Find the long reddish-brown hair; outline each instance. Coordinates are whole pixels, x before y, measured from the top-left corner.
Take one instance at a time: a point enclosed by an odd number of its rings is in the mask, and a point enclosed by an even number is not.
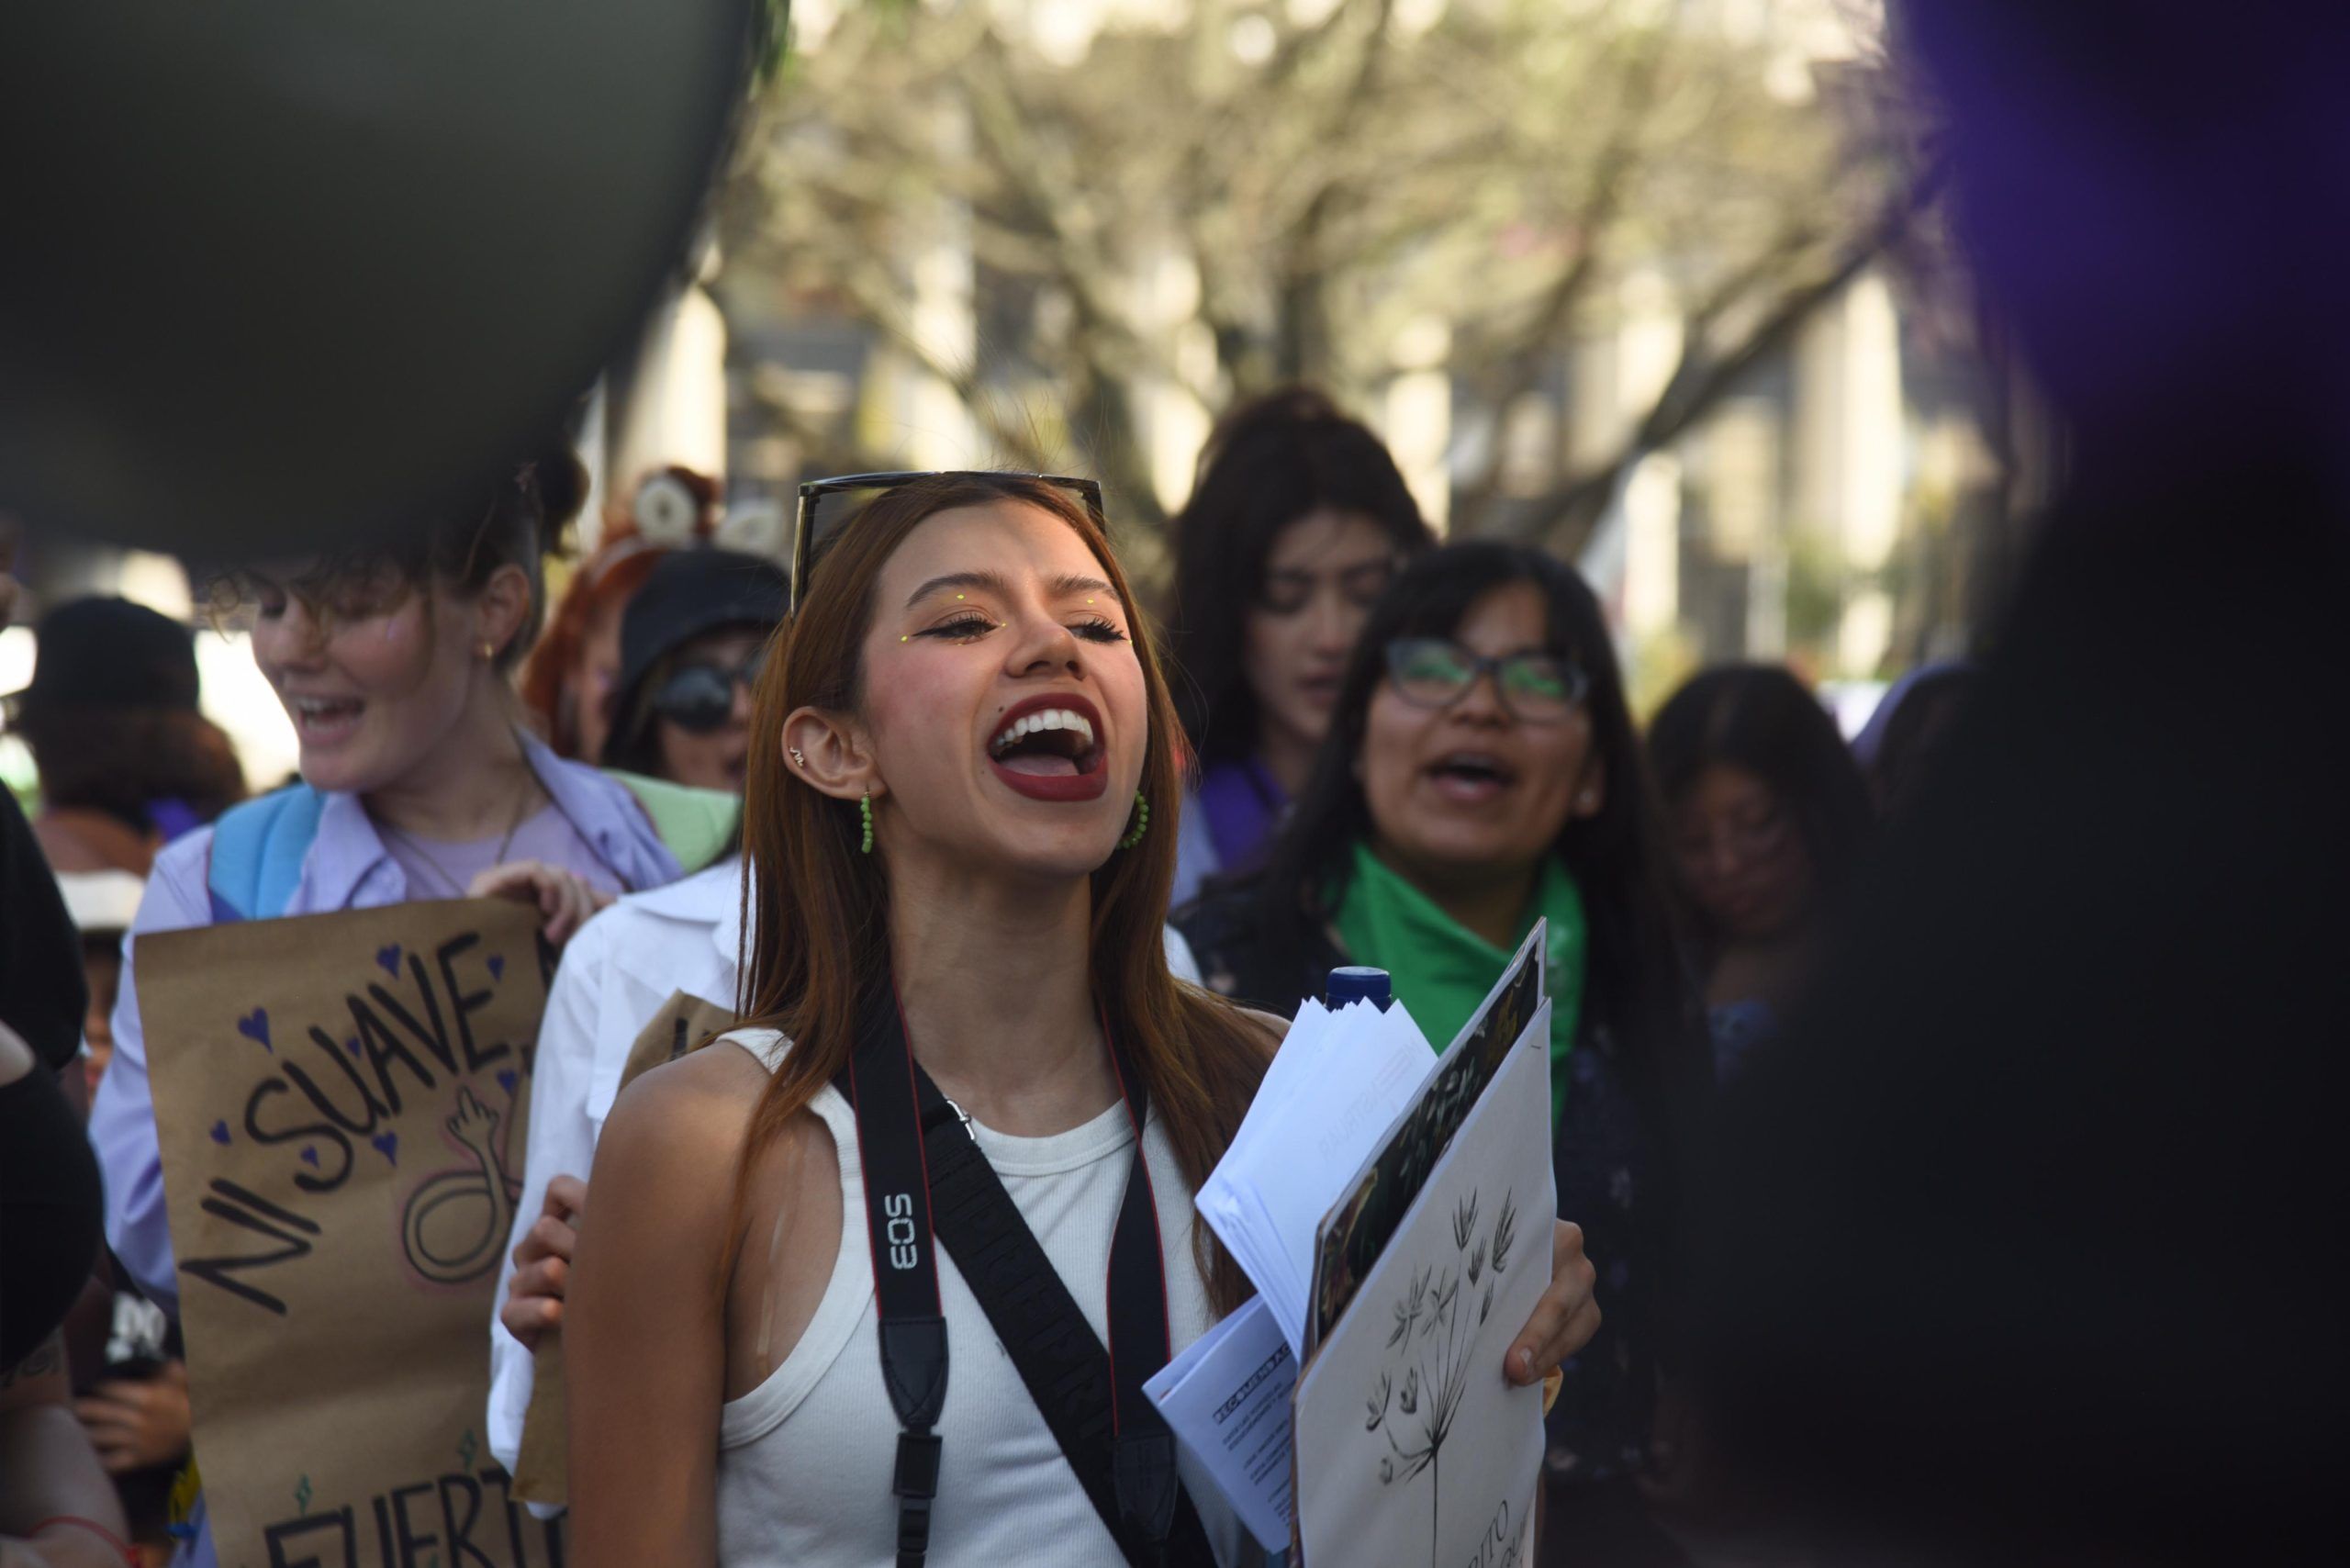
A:
[[[871,622],[876,578],[902,542],[923,521],[949,509],[1013,501],[1039,508],[1076,531],[1127,606],[1135,601],[1100,526],[1063,490],[1020,476],[948,475],[889,490],[817,546],[794,619],[780,629],[755,690],[744,824],[748,879],[742,1015],[787,1035],[794,1046],[760,1097],[737,1178],[730,1235],[739,1235],[755,1157],[842,1070],[855,1047],[859,998],[890,961],[887,857],[860,853],[858,812],[793,778],[784,765],[784,720],[800,706],[855,712],[862,697],[861,649]],[[1150,806],[1149,830],[1135,848],[1116,850],[1092,876],[1091,976],[1105,1019],[1135,1059],[1187,1182],[1196,1189],[1227,1146],[1264,1071],[1262,1029],[1236,1007],[1174,979],[1166,964],[1162,929],[1174,873],[1182,733],[1147,625],[1131,614],[1150,722],[1140,790]],[[1250,1293],[1245,1277],[1205,1226],[1194,1226],[1194,1252],[1219,1310],[1231,1311]]]

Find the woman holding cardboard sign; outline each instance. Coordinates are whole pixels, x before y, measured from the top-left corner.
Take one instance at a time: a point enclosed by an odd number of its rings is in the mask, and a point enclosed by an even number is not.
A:
[[[556,943],[613,894],[674,880],[679,867],[632,789],[583,766],[559,760],[520,728],[509,678],[539,622],[539,537],[546,509],[538,465],[524,465],[487,483],[479,505],[420,530],[407,551],[244,575],[234,591],[252,610],[254,658],[287,709],[300,748],[301,783],[237,808],[161,853],[127,942],[111,1063],[95,1102],[90,1128],[108,1180],[107,1236],[125,1267],[160,1304],[176,1305],[177,1286],[135,969],[140,935],[229,922],[375,908],[408,902],[499,893],[536,902]],[[210,1561],[210,1541],[199,1531],[195,1560]]]
[[[1241,1118],[1274,1039],[1273,1025],[1171,980],[1159,931],[1174,852],[1165,816],[1179,798],[1176,720],[1152,650],[1135,622],[1091,483],[982,475],[864,476],[885,494],[818,543],[787,639],[760,678],[745,829],[755,889],[748,998],[761,1025],[652,1071],[622,1092],[606,1126],[566,1313],[574,1557],[580,1564],[851,1562],[1235,1562],[1244,1553],[1237,1520],[1180,1464],[1140,1382],[1247,1294],[1235,1265],[1193,1227],[1190,1199]],[[1527,1383],[1588,1338],[1595,1317],[1577,1233],[1559,1228],[1552,1287],[1496,1371]]]
[[[1647,1519],[1635,1479],[1647,1472],[1664,1235],[1688,1120],[1710,1077],[1695,998],[1671,924],[1660,820],[1602,613],[1572,569],[1534,550],[1470,542],[1415,560],[1372,611],[1341,686],[1329,744],[1259,879],[1218,891],[1177,916],[1215,990],[1259,1005],[1287,1011],[1339,963],[1390,969],[1394,994],[1438,1047],[1451,1041],[1538,919],[1548,919],[1555,1163],[1560,1213],[1587,1225],[1609,1320],[1604,1338],[1572,1364],[1551,1421],[1550,1540],[1573,1556],[1629,1562],[1620,1545],[1627,1532],[1678,1558]]]

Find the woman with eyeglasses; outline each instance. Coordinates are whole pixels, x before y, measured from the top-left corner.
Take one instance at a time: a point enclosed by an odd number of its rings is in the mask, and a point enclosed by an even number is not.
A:
[[[1193,1218],[1191,1200],[1244,1114],[1279,1033],[1274,1024],[1172,979],[1161,937],[1181,756],[1171,700],[1100,521],[1098,492],[1032,477],[966,474],[890,477],[879,497],[816,543],[789,628],[758,683],[744,823],[753,890],[745,994],[754,1024],[651,1071],[621,1092],[604,1127],[565,1311],[574,1562],[606,1564],[1166,1563],[1170,1568],[1247,1561],[1244,1531],[1167,1436],[1138,1383],[1247,1297],[1245,1278]],[[1572,1226],[1553,1233],[1554,1283],[1494,1369],[1523,1386],[1589,1337],[1588,1275]],[[968,1247],[1014,1266],[961,1270]]]
[[[601,756],[607,766],[682,785],[741,793],[747,767],[751,690],[770,637],[787,611],[788,578],[780,566],[762,556],[707,546],[671,552],[658,562],[629,602],[621,625],[621,672],[611,701],[612,726]]]
[[[1403,563],[1432,545],[1433,537],[1391,455],[1374,433],[1313,390],[1290,387],[1230,412],[1207,442],[1193,495],[1172,522],[1176,578],[1169,616],[1178,705],[1200,769],[1197,796],[1184,812],[1173,898],[1180,908],[1213,876],[1252,872],[1308,774],[1329,724],[1346,660],[1368,612]]]
[[[540,460],[487,476],[470,503],[423,523],[397,545],[249,570],[221,587],[219,595],[251,615],[252,655],[286,711],[299,751],[300,781],[233,809],[161,850],[126,940],[108,1069],[96,1092],[89,1128],[106,1178],[106,1238],[126,1271],[158,1305],[175,1310],[179,1293],[156,1119],[173,1111],[154,1102],[137,978],[142,936],[173,930],[476,896],[513,896],[541,909],[546,939],[558,946],[613,896],[676,880],[681,865],[636,790],[591,767],[557,757],[527,729],[511,675],[537,629],[542,609],[541,547],[549,492],[569,493],[576,474],[542,480]],[[185,1556],[202,1568],[215,1560],[200,1504]]]
[[[1815,964],[1831,911],[1859,865],[1875,817],[1865,777],[1827,709],[1785,666],[1754,665],[1717,667],[1694,677],[1665,703],[1651,724],[1647,749],[1663,797],[1679,888],[1695,930],[1718,1070],[1727,1077],[1745,1055],[1777,1031],[1779,1018]]]
[[[1328,742],[1260,877],[1208,896],[1177,920],[1214,990],[1283,1014],[1320,991],[1332,966],[1355,963],[1390,970],[1395,995],[1439,1050],[1459,1032],[1537,919],[1548,919],[1547,980],[1555,1005],[1550,1048],[1559,1214],[1583,1227],[1606,1319],[1593,1345],[1572,1361],[1551,1418],[1549,1543],[1588,1561],[1673,1561],[1646,1518],[1636,1483],[1648,1467],[1668,1237],[1688,1126],[1709,1084],[1702,1033],[1673,930],[1656,810],[1608,634],[1595,599],[1573,570],[1537,552],[1486,542],[1448,545],[1412,563],[1371,613],[1338,693]]]

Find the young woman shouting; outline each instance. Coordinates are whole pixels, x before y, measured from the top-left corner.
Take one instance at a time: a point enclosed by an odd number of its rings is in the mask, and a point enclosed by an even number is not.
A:
[[[1154,1417],[1123,1393],[1248,1294],[1236,1266],[1192,1226],[1190,1198],[1237,1127],[1275,1040],[1274,1025],[1171,980],[1159,934],[1172,867],[1177,732],[1167,691],[1093,510],[1049,482],[959,474],[903,481],[817,545],[794,621],[759,681],[745,827],[755,892],[747,995],[761,1024],[654,1071],[623,1092],[606,1126],[566,1314],[575,1556],[578,1563],[779,1563],[1239,1562],[1243,1533],[1208,1490],[1147,1463]],[[1015,1361],[1060,1310],[1108,1344],[1116,1436],[1059,1440]],[[1552,1287],[1504,1358],[1506,1376],[1530,1383],[1587,1338],[1596,1323],[1578,1231],[1558,1227]],[[953,1255],[957,1182],[965,1193],[1000,1184],[1016,1237],[1045,1267],[968,1277]],[[1078,1479],[1125,1467],[1113,1500]]]

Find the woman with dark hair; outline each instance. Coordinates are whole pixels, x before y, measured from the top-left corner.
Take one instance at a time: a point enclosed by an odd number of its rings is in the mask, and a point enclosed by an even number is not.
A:
[[[1943,747],[1966,700],[1980,678],[1973,666],[1953,663],[1927,666],[1911,671],[1887,691],[1854,741],[1852,751],[1867,779],[1880,820],[1888,821],[1908,812],[1936,756]]]
[[[61,875],[121,870],[144,878],[159,847],[195,827],[211,821],[245,794],[241,769],[229,738],[198,711],[199,677],[189,628],[127,599],[93,597],[59,604],[41,619],[33,680],[14,700],[14,728],[26,739],[39,774],[43,808],[33,827],[52,867]]]
[[[963,473],[903,480],[818,543],[792,623],[760,677],[744,823],[751,878],[744,1028],[651,1071],[621,1092],[605,1126],[565,1313],[574,1562],[604,1565],[966,1562],[1231,1564],[1248,1552],[1236,1519],[1186,1461],[1150,1462],[1160,1427],[1134,1384],[1247,1297],[1241,1271],[1194,1220],[1191,1196],[1221,1155],[1259,1082],[1278,1026],[1172,979],[1160,931],[1175,848],[1162,823],[1180,790],[1180,741],[1169,695],[1094,508],[1044,479]],[[1588,1335],[1591,1302],[1575,1232],[1555,1228],[1552,1286],[1496,1370],[1523,1387]],[[1075,1351],[1079,1377],[1032,1383],[1012,1359],[1048,1338]],[[960,1271],[955,1221],[966,1240],[1033,1266]],[[1107,1322],[1118,1343],[1115,1376],[1098,1342]]]
[[[1537,918],[1546,918],[1559,1213],[1584,1228],[1607,1316],[1597,1340],[1573,1361],[1551,1421],[1551,1540],[1564,1549],[1646,1529],[1634,1481],[1645,1465],[1655,1394],[1659,1293],[1687,1117],[1706,1092],[1707,1067],[1671,921],[1657,813],[1606,628],[1595,596],[1571,568],[1537,552],[1487,542],[1449,545],[1412,563],[1371,611],[1337,695],[1329,740],[1260,877],[1214,892],[1177,920],[1214,990],[1285,1014],[1342,963],[1389,969],[1395,995],[1439,1048],[1459,1031]]]
[[[1185,903],[1210,874],[1253,870],[1292,797],[1304,787],[1329,723],[1345,663],[1366,615],[1402,563],[1432,545],[1432,535],[1392,457],[1377,436],[1315,391],[1291,387],[1232,410],[1209,440],[1192,497],[1174,520],[1175,578],[1170,621],[1179,711],[1200,768],[1197,798],[1183,813],[1174,902]]]
[[[617,894],[673,881],[681,868],[632,790],[588,767],[558,758],[525,729],[510,678],[540,622],[543,505],[538,464],[525,464],[487,479],[476,504],[426,525],[396,549],[317,560],[285,573],[249,571],[221,592],[252,610],[253,658],[285,708],[299,748],[300,782],[233,809],[160,853],[125,945],[111,1061],[94,1103],[89,1129],[106,1175],[106,1236],[124,1269],[160,1306],[176,1308],[178,1287],[136,972],[142,936],[158,932],[473,895],[527,899],[544,912],[547,939],[560,945],[595,908]],[[190,1550],[199,1566],[215,1558],[200,1508]]]
[[[772,633],[787,613],[788,577],[781,566],[761,556],[713,547],[672,551],[655,565],[629,603],[621,622],[620,671],[607,716],[610,726],[601,755],[605,766],[687,786],[736,793],[744,788],[749,742],[750,693]]]
[[[1827,710],[1785,668],[1775,666],[1729,666],[1700,673],[1670,699],[1650,726],[1649,755],[1664,800],[1680,888],[1697,935],[1718,1070],[1728,1072],[1741,1054],[1769,1034],[1816,957],[1826,914],[1851,878],[1866,845],[1874,816],[1867,784]]]

